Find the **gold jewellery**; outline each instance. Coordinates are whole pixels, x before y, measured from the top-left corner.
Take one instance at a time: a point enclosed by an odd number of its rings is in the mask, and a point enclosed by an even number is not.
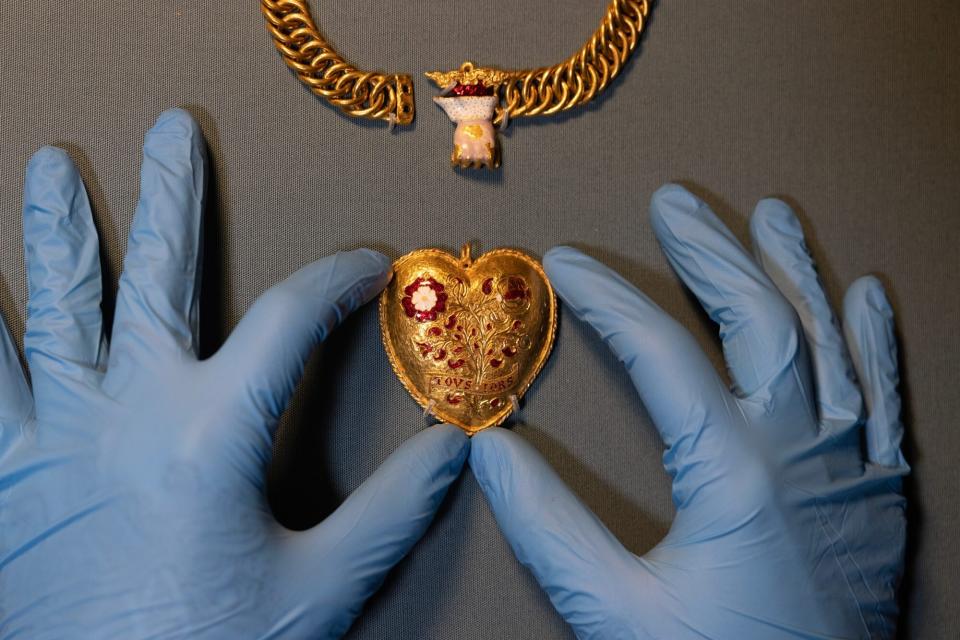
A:
[[[439,249],[417,250],[400,258],[393,264],[393,277],[380,297],[380,322],[383,341],[391,366],[407,390],[428,414],[460,427],[469,435],[504,422],[519,406],[519,401],[542,369],[552,349],[556,331],[556,296],[539,262],[514,249],[496,249],[473,260],[470,245],[464,245],[459,258]]]
[[[603,91],[621,71],[634,49],[645,26],[651,2],[647,0],[612,0],[597,31],[572,57],[554,66],[535,69],[505,70],[478,67],[469,61],[454,71],[426,73],[443,92],[434,100],[457,125],[452,162],[456,167],[499,167],[500,153],[495,127],[505,127],[514,118],[556,114],[587,103]],[[286,63],[312,91],[351,116],[386,121],[391,127],[410,125],[415,115],[412,78],[404,74],[391,74],[359,70],[343,58],[321,34],[312,18],[307,0],[261,0],[261,9],[276,46]]]

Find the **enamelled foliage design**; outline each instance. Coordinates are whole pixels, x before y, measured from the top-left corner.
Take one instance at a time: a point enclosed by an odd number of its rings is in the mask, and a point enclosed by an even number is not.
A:
[[[530,349],[530,340],[526,333],[523,317],[531,304],[532,293],[525,279],[517,274],[486,278],[479,287],[470,287],[461,277],[454,277],[447,287],[430,275],[425,273],[405,286],[401,303],[408,319],[425,325],[413,339],[421,357],[426,360],[435,374],[454,376],[465,382],[466,388],[446,393],[445,402],[455,406],[465,402],[475,409],[501,409],[506,399],[484,390],[498,388],[489,381],[511,377],[516,366],[511,362],[521,350]]]

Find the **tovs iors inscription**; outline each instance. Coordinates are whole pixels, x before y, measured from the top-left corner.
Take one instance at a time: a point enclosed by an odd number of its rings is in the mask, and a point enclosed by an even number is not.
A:
[[[511,395],[521,397],[541,368],[551,348],[555,326],[556,305],[552,290],[538,263],[518,251],[503,249],[483,255],[474,263],[467,248],[459,261],[448,253],[436,250],[423,250],[401,258],[394,266],[394,278],[381,299],[381,326],[388,355],[400,379],[418,402],[439,418],[459,425],[470,433],[502,422],[512,409]]]

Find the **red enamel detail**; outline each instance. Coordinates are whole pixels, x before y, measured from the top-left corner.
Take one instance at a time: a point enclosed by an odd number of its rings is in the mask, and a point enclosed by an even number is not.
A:
[[[492,294],[492,288],[493,278],[488,278],[483,282],[482,287],[482,292],[486,295]]]
[[[505,356],[509,357],[513,357],[517,354],[517,350],[515,348],[511,347],[506,347],[502,349],[502,352]]]
[[[503,295],[504,301],[517,300],[526,298],[530,295],[526,283],[523,278],[516,276],[510,276],[507,280],[507,285],[506,290]]]
[[[493,87],[487,87],[481,80],[476,83],[474,84],[463,84],[458,82],[451,91],[452,95],[459,97],[491,96],[495,93]]]
[[[490,365],[494,368],[498,368],[502,365],[502,361],[498,359],[491,359],[490,361]]]
[[[452,359],[448,361],[448,366],[452,369],[456,369],[461,368],[465,364],[465,360],[461,359],[454,360]]]

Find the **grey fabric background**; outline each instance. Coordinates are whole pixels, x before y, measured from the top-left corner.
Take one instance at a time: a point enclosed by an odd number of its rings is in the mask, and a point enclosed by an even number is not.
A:
[[[660,1],[639,53],[602,101],[566,117],[517,123],[504,141],[504,167],[498,174],[457,175],[447,166],[454,126],[428,100],[433,93],[422,72],[456,67],[465,59],[507,67],[549,64],[571,53],[594,30],[607,1],[411,0],[313,0],[314,12],[327,35],[357,64],[414,74],[419,112],[414,128],[397,133],[346,118],[311,96],[283,66],[264,29],[257,2],[4,0],[0,5],[0,306],[18,341],[22,333],[27,295],[22,264],[20,208],[23,169],[29,156],[45,142],[65,146],[81,167],[95,208],[110,283],[116,284],[137,193],[141,137],[162,109],[180,104],[198,116],[210,144],[214,176],[205,247],[204,352],[212,352],[260,292],[301,266],[336,250],[371,245],[395,257],[420,246],[518,246],[538,255],[557,243],[574,243],[622,272],[690,328],[722,369],[714,330],[669,270],[646,219],[649,196],[663,182],[680,180],[705,197],[743,240],[753,203],[770,194],[784,196],[798,208],[833,300],[862,272],[877,272],[887,283],[899,320],[911,480],[911,554],[905,590],[904,637],[934,640],[960,636],[958,513],[960,294],[960,4],[953,0]],[[665,534],[672,516],[668,482],[660,464],[662,447],[622,368],[585,327],[563,314],[556,352],[528,397],[517,431],[533,442],[630,550],[641,554]],[[399,444],[423,426],[419,409],[393,376],[381,345],[373,306],[351,319],[317,355],[279,434],[270,495],[280,521],[298,529],[319,521]],[[350,638],[562,638],[571,636],[529,574],[515,563],[469,471],[455,486],[429,534],[391,576],[351,631]]]

